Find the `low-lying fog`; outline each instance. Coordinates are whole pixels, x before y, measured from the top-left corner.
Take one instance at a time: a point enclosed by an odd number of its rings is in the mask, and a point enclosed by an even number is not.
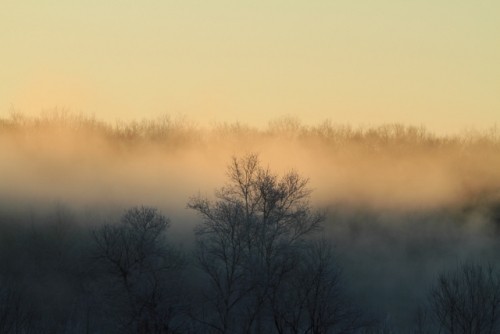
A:
[[[327,122],[314,126],[303,126],[295,119],[283,119],[272,122],[263,130],[240,124],[216,124],[209,127],[198,126],[182,119],[165,118],[130,123],[108,124],[89,117],[56,113],[47,116],[31,117],[12,115],[0,120],[0,218],[2,222],[37,223],[52,219],[62,212],[77,223],[92,225],[114,219],[130,206],[141,205],[155,206],[171,219],[171,233],[187,252],[193,239],[193,228],[201,220],[185,206],[190,197],[199,194],[210,196],[226,182],[226,173],[231,157],[257,153],[262,164],[280,175],[293,169],[309,180],[312,207],[327,211],[323,234],[334,244],[336,255],[351,294],[360,304],[378,317],[402,326],[410,322],[418,305],[426,300],[428,291],[439,273],[468,260],[494,263],[498,261],[500,216],[500,131],[467,132],[454,136],[437,136],[421,128],[394,124],[373,128],[356,128]]]

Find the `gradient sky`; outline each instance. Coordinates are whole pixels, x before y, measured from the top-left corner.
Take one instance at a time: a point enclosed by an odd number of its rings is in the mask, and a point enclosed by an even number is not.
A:
[[[336,122],[369,125],[384,122],[401,122],[426,125],[435,130],[456,130],[467,126],[488,127],[500,121],[500,1],[428,0],[411,1],[399,0],[317,0],[313,1],[281,0],[254,1],[192,0],[81,0],[2,0],[0,4],[0,114],[7,114],[12,108],[33,114],[56,107],[92,114],[103,119],[125,119],[156,116],[164,113],[184,115],[197,122],[238,121],[260,125],[282,115],[297,116],[308,124],[328,119]]]

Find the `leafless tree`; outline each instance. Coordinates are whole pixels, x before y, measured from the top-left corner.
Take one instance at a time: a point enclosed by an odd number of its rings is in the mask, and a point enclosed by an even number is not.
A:
[[[361,317],[361,313],[356,309],[348,299],[343,289],[340,269],[334,261],[333,247],[329,241],[322,239],[317,241],[313,241],[304,247],[297,265],[272,299],[272,305],[273,317],[278,333],[291,333],[295,334],[302,333],[318,334],[325,333],[351,333],[363,327],[367,324]]]
[[[166,244],[165,233],[169,225],[169,220],[154,208],[148,207],[136,207],[126,211],[119,224],[106,224],[93,233],[96,246],[95,258],[99,264],[105,278],[103,293],[108,297],[107,302],[112,306],[111,313],[118,318],[123,330],[139,333],[172,333],[174,329],[174,319],[177,313],[178,289],[176,283],[180,281],[179,273],[183,265],[183,259],[178,252]]]
[[[454,271],[441,275],[436,286],[432,291],[431,296],[431,310],[441,329],[447,333],[454,334],[470,333],[475,334],[491,334],[500,332],[500,274],[491,266],[485,266],[478,264],[464,264]]]
[[[227,172],[229,182],[216,192],[215,202],[200,196],[190,199],[188,207],[198,212],[204,220],[196,229],[198,252],[198,262],[201,268],[208,276],[210,286],[207,290],[206,301],[214,312],[207,314],[207,309],[198,319],[214,332],[222,333],[253,332],[269,332],[269,324],[273,324],[272,317],[265,310],[271,307],[270,302],[282,284],[298,263],[300,249],[306,237],[318,229],[324,218],[322,214],[312,211],[308,201],[310,192],[307,186],[308,180],[293,172],[288,173],[281,177],[262,167],[256,155],[249,155],[242,158],[233,158]]]

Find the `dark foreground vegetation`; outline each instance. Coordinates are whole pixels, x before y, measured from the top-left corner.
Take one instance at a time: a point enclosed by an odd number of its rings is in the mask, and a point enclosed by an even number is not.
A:
[[[119,124],[114,127],[90,118],[53,114],[46,117],[32,118],[16,115],[0,121],[0,200],[0,333],[436,333],[500,333],[500,274],[496,266],[500,255],[499,138],[497,131],[452,137],[434,136],[423,129],[394,125],[373,129],[355,130],[326,124],[308,128],[291,119],[273,123],[265,132],[240,125],[224,125],[209,131],[173,121]],[[328,170],[318,172],[313,193],[308,179],[293,171],[280,173],[262,163],[255,154],[239,154],[229,162],[223,182],[210,182],[214,175],[225,174],[218,163],[183,156],[190,146],[199,154],[225,158],[227,152],[255,149],[293,160],[292,152],[310,165],[328,166]],[[417,167],[410,174],[420,181],[409,186],[410,178],[398,176],[398,164]],[[203,184],[185,189],[197,172],[185,162],[201,165]],[[331,176],[348,162],[341,176],[347,183],[332,183]],[[172,173],[172,179],[161,179],[158,165]],[[204,195],[206,185],[217,184],[214,195]],[[367,190],[351,192],[360,179]],[[181,159],[183,170],[167,169]],[[109,191],[117,180],[123,185],[115,192]],[[423,179],[419,171],[426,177],[436,171],[437,178]],[[154,206],[134,206],[146,201]],[[265,151],[278,142],[278,149]],[[385,182],[379,187],[376,176]],[[168,155],[165,161],[156,156]],[[138,167],[131,162],[141,160]]]
[[[195,251],[184,254],[167,240],[170,221],[155,208],[142,206],[128,209],[118,221],[89,228],[72,224],[70,215],[60,208],[53,220],[41,225],[2,221],[1,242],[0,333],[311,333],[386,333],[396,330],[350,299],[330,242],[319,236],[325,216],[311,209],[307,181],[294,172],[279,177],[261,166],[256,156],[252,155],[240,159],[234,158],[228,170],[228,183],[217,191],[215,201],[198,196],[189,200],[188,207],[199,213],[201,221],[196,228]],[[453,271],[441,274],[428,294],[428,302],[416,310],[412,333],[498,333],[500,329],[500,276],[494,267],[477,264],[463,264]]]

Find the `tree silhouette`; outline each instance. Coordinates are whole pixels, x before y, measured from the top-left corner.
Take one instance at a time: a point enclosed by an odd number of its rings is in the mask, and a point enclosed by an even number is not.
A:
[[[292,271],[287,279],[277,292],[272,300],[273,319],[278,333],[310,333],[314,334],[327,333],[350,333],[369,324],[361,318],[361,314],[349,301],[343,290],[340,268],[335,264],[332,245],[325,239],[309,242],[301,252],[298,264]]]
[[[440,328],[448,333],[453,334],[471,333],[474,334],[485,334],[498,333],[500,330],[500,277],[497,271],[491,266],[486,267],[479,264],[464,264],[454,271],[440,275],[438,282],[431,293],[431,311],[438,323]]]
[[[281,177],[262,167],[256,155],[249,155],[242,158],[233,158],[227,173],[229,182],[215,193],[215,202],[200,196],[190,199],[188,207],[198,212],[204,220],[196,229],[197,243],[197,257],[200,268],[207,274],[209,283],[205,293],[205,308],[197,316],[197,320],[207,325],[211,331],[221,333],[239,333],[280,331],[281,326],[278,318],[283,318],[278,309],[278,299],[282,297],[282,289],[296,273],[296,269],[306,260],[303,253],[307,245],[306,238],[318,230],[324,218],[323,214],[312,211],[308,201],[310,192],[307,186],[308,180],[293,172],[288,173]]]
[[[175,317],[179,314],[178,305],[181,292],[175,284],[180,281],[180,272],[183,266],[183,260],[179,253],[167,245],[165,238],[165,232],[169,225],[169,221],[154,208],[148,207],[136,207],[126,211],[119,224],[107,224],[94,232],[94,238],[96,246],[95,258],[100,266],[105,294],[111,307],[109,311],[121,326],[121,331],[131,331],[137,333],[172,333],[175,327]]]

